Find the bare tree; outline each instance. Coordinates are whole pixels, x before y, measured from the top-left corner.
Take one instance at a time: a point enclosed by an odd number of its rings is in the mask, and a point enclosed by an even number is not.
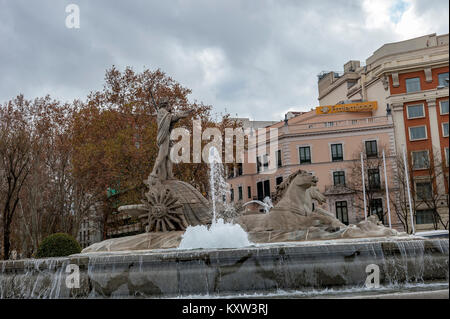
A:
[[[413,212],[413,216],[417,216],[417,211],[426,209],[432,212],[432,218],[433,228],[436,230],[442,227],[448,230],[448,219],[443,218],[441,211],[448,210],[448,205],[445,190],[445,186],[439,184],[439,180],[445,179],[445,170],[448,170],[438,151],[434,150],[431,154],[427,151],[418,152],[414,152],[414,155],[408,153],[407,160],[407,170],[409,177],[409,186],[406,182],[404,156],[400,154],[396,156],[397,169],[394,176],[397,186],[396,192],[392,192],[390,197],[396,214],[398,218],[408,233],[411,232],[411,223],[416,221],[410,221],[410,211],[408,193],[408,188],[411,196],[411,208]]]
[[[425,187],[418,187],[417,181],[410,187],[415,189],[415,194],[417,198],[418,206],[425,207],[431,211],[433,215],[433,227],[436,231],[440,226],[447,230],[449,224],[448,215],[446,221],[440,213],[440,208],[446,207],[448,213],[448,205],[445,190],[445,186],[440,184],[440,180],[445,180],[445,176],[444,173],[446,169],[445,164],[440,153],[434,149],[432,153],[428,155],[426,152],[422,152],[417,155],[415,159],[412,160],[411,166],[414,167],[415,163],[413,162],[425,163],[424,168],[422,171],[425,183],[424,182]]]
[[[405,166],[404,160],[402,155],[398,154],[395,158],[396,167],[393,175],[396,187],[390,191],[390,201],[392,204],[393,209],[398,219],[407,233],[411,233],[412,229],[411,227],[410,214],[408,194],[408,189],[409,187],[411,198],[411,206],[414,213],[418,207],[415,194],[415,189],[411,187],[406,183]],[[409,162],[408,166],[408,173],[410,180],[413,175],[411,162]]]
[[[13,248],[21,251],[23,255],[30,256],[37,248],[44,237],[55,232],[64,232],[76,236],[82,219],[87,216],[99,198],[86,190],[83,183],[74,176],[72,161],[74,149],[72,141],[72,130],[73,112],[76,107],[76,103],[63,105],[47,96],[30,101],[25,100],[22,95],[17,98],[0,107],[0,199],[4,240],[4,249],[10,250],[12,242]],[[3,256],[8,259],[9,252]]]
[[[16,212],[20,198],[20,194],[26,180],[31,170],[32,154],[31,150],[33,146],[30,135],[26,128],[26,123],[20,113],[20,110],[24,108],[26,103],[23,99],[19,98],[12,102],[8,103],[5,108],[0,108],[0,117],[2,120],[0,123],[0,190],[0,211],[2,218],[3,244],[3,259],[9,259],[11,243],[10,241],[13,218]]]
[[[356,151],[353,157],[355,160],[348,166],[349,172],[349,179],[346,183],[345,187],[349,190],[354,193],[355,198],[354,203],[355,207],[360,211],[364,211],[364,198],[361,159],[360,161],[361,152],[363,155],[363,160],[365,183],[364,181],[366,201],[366,208],[369,216],[375,212],[383,223],[387,212],[387,207],[383,206],[383,210],[377,210],[374,204],[376,199],[385,198],[385,187],[383,171],[383,159],[381,153],[383,149],[387,150],[386,145],[378,145],[368,153],[366,147],[362,146]],[[390,160],[392,154],[386,154],[386,163]]]

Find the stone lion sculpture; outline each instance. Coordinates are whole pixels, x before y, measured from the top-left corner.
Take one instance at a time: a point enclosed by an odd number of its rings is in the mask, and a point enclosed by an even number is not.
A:
[[[284,182],[279,185],[274,200],[275,204],[268,214],[244,215],[235,220],[249,233],[270,231],[274,232],[289,232],[302,230],[305,231],[305,239],[322,239],[367,237],[392,236],[399,234],[396,231],[385,227],[380,224],[376,216],[370,216],[367,221],[360,222],[356,225],[351,225],[347,226],[342,223],[331,213],[317,206],[313,211],[313,199],[318,201],[319,204],[324,203],[326,199],[324,195],[319,192],[316,186],[318,181],[317,177],[305,171],[299,170],[289,176]]]

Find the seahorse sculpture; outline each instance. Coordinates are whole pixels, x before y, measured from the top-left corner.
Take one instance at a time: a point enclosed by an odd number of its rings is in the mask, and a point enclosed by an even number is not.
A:
[[[326,202],[325,196],[319,192],[316,186],[318,181],[317,177],[305,171],[299,170],[289,176],[278,188],[274,200],[276,203],[269,213],[265,214],[249,215],[243,215],[236,221],[245,229],[249,232],[270,231],[276,231],[281,232],[303,230],[314,233],[315,239],[322,238],[334,238],[376,236],[394,236],[398,234],[395,230],[384,227],[376,218],[372,217],[355,225],[345,225],[341,222],[331,213],[317,206],[313,211],[313,198],[320,203]]]

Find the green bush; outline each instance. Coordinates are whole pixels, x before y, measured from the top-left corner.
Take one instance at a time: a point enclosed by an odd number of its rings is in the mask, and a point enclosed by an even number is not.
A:
[[[45,238],[40,245],[37,252],[36,256],[37,258],[52,257],[58,257],[67,256],[72,254],[81,253],[81,248],[78,242],[73,237],[68,234],[62,233],[55,233]]]

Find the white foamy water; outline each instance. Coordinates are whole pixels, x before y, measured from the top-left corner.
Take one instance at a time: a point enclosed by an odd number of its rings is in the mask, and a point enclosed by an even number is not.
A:
[[[209,228],[204,225],[197,226],[191,227],[193,226],[188,227],[182,238],[182,239],[178,248],[181,249],[208,248],[240,248],[249,246],[253,244],[248,239],[248,235],[239,224],[224,223],[223,219],[218,219],[217,222],[213,223]]]
[[[227,195],[229,187],[224,178],[224,173],[223,166],[219,152],[213,146],[209,153],[210,175],[210,190],[212,205],[212,223],[209,228],[205,225],[193,226],[189,226],[183,235],[182,239],[178,248],[183,249],[208,248],[240,248],[253,245],[248,239],[248,235],[239,224],[225,223],[223,219],[217,219],[217,215],[216,210],[218,201],[221,201]]]
[[[261,292],[228,294],[203,294],[181,295],[174,298],[179,299],[235,299],[258,298],[306,298],[316,298],[320,299],[325,298],[339,299],[352,298],[361,298],[373,295],[377,295],[381,297],[385,294],[392,294],[430,292],[441,290],[448,290],[449,286],[448,282],[437,282],[433,283],[408,283],[397,285],[385,285],[378,288],[368,288],[360,286],[341,288],[308,289],[306,290],[291,290],[289,291],[280,289],[276,291],[263,293]]]

